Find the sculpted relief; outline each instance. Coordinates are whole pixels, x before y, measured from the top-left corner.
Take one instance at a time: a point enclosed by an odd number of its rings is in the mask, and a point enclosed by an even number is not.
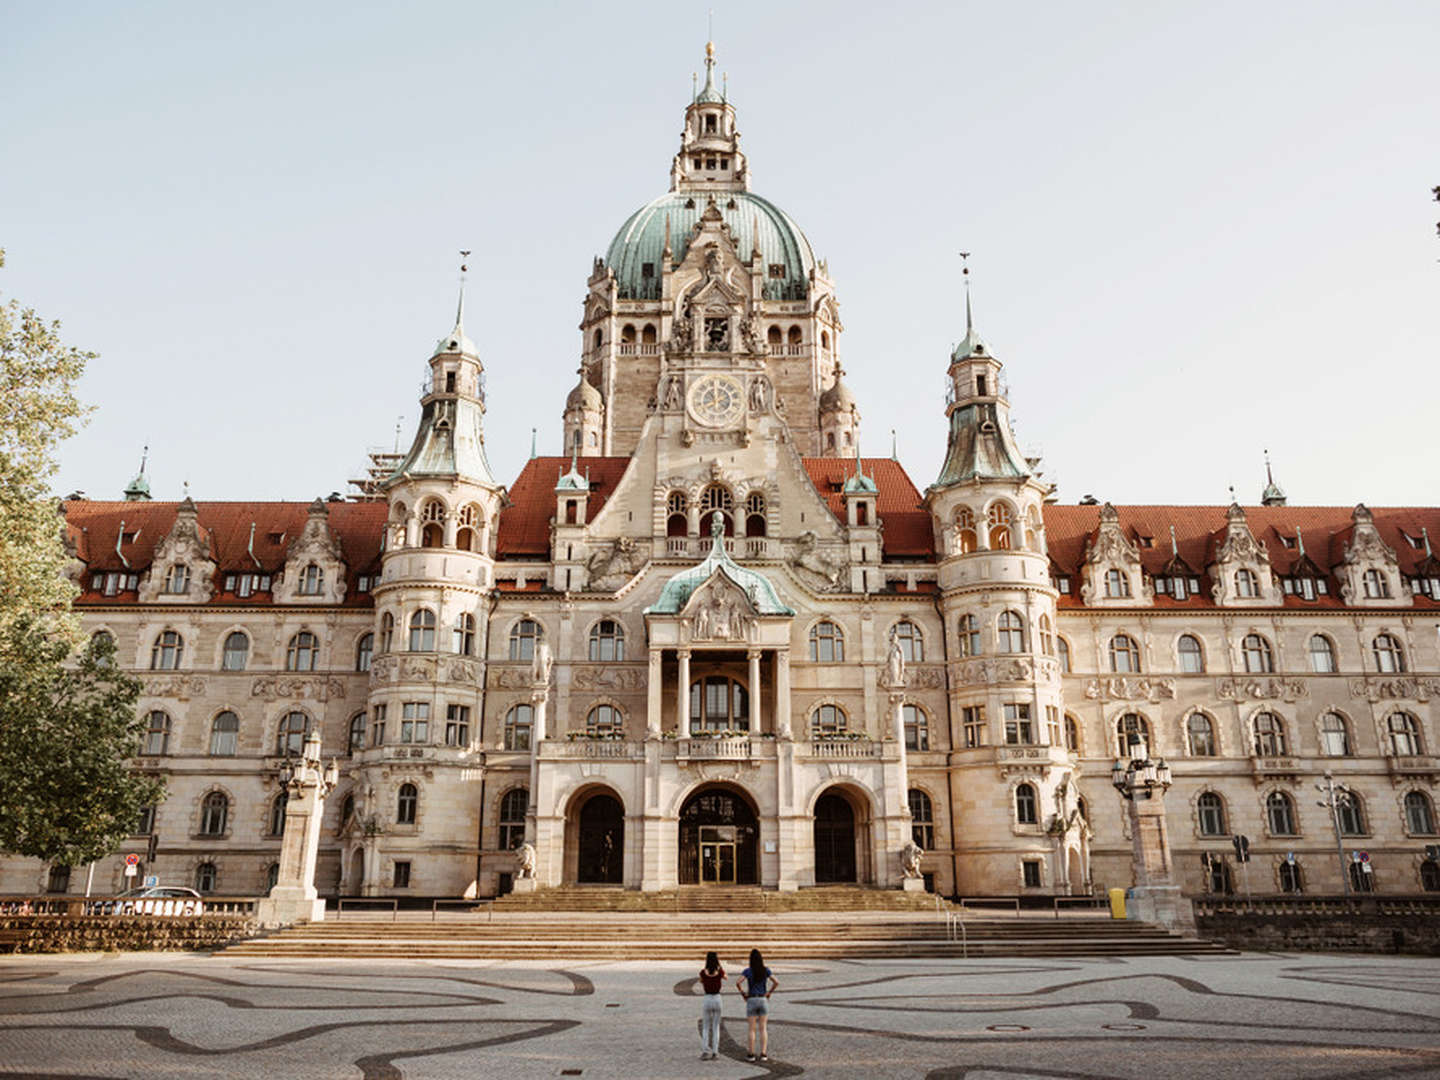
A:
[[[270,700],[285,698],[295,699],[323,700],[331,697],[344,697],[345,685],[342,679],[334,678],[307,678],[288,676],[262,676],[254,680],[251,690],[252,696]]]
[[[716,588],[706,590],[692,610],[692,638],[699,640],[745,640],[754,621],[749,612],[750,605],[737,590]]]
[[[611,590],[623,584],[641,570],[648,559],[631,537],[621,537],[610,547],[592,553],[587,562],[588,584],[591,589]]]
[[[1217,686],[1217,696],[1237,701],[1249,699],[1264,700],[1268,699],[1292,701],[1308,696],[1309,690],[1307,683],[1303,679],[1260,678],[1234,679],[1229,678],[1220,680]]]
[[[1166,678],[1134,677],[1123,676],[1087,680],[1084,691],[1087,699],[1144,700],[1155,702],[1162,700],[1172,700],[1176,697],[1175,680]]]
[[[842,564],[819,550],[819,536],[812,530],[806,530],[797,537],[795,551],[787,562],[798,578],[808,586],[817,591],[833,591],[840,587],[844,568]]]

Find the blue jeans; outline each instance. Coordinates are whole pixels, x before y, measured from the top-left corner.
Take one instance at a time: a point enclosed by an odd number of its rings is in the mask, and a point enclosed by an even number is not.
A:
[[[703,1053],[718,1054],[718,1048],[722,1011],[721,998],[719,994],[707,994],[703,996],[701,1031]]]

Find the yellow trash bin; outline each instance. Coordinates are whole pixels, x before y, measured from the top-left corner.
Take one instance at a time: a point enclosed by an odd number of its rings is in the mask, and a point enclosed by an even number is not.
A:
[[[1127,917],[1125,897],[1125,890],[1121,888],[1111,888],[1108,892],[1111,915],[1113,919],[1123,919]]]

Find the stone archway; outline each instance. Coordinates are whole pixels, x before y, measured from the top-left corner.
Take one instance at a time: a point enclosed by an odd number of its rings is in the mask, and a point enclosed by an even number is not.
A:
[[[749,798],[739,791],[724,786],[709,786],[692,793],[681,807],[678,823],[678,880],[681,885],[754,885],[759,883],[759,830],[757,813]]]
[[[618,798],[606,791],[597,791],[585,800],[576,814],[576,882],[584,884],[619,884],[623,883],[625,817],[623,807]]]
[[[814,812],[814,863],[816,884],[856,883],[859,879],[860,862],[857,851],[857,825],[855,809],[849,799],[835,789],[830,789],[821,795],[816,802]]]

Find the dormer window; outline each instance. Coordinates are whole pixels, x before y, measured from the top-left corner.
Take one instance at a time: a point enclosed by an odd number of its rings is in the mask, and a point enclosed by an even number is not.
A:
[[[642,263],[641,270],[642,279],[650,280],[654,278],[655,274],[655,264],[651,262]]]
[[[1364,572],[1362,581],[1365,598],[1377,599],[1390,597],[1389,584],[1382,572],[1378,570],[1372,569]]]
[[[1110,598],[1128,598],[1131,594],[1128,576],[1123,571],[1116,569],[1106,571],[1105,582],[1105,595]]]
[[[717,130],[717,117],[713,114],[705,116],[705,133],[715,133]]]
[[[1284,579],[1284,590],[1287,595],[1293,595],[1307,601],[1314,601],[1317,596],[1326,594],[1327,588],[1325,581],[1308,576],[1297,576]]]
[[[1258,594],[1258,586],[1257,579],[1254,573],[1247,569],[1241,569],[1236,572],[1235,579],[1236,593],[1239,598],[1255,598]]]
[[[187,564],[180,563],[172,566],[165,579],[163,592],[172,595],[182,595],[188,592],[190,580],[190,569]]]
[[[324,577],[322,569],[317,565],[312,563],[306,566],[300,576],[297,590],[300,595],[317,596],[321,594],[323,590]]]

